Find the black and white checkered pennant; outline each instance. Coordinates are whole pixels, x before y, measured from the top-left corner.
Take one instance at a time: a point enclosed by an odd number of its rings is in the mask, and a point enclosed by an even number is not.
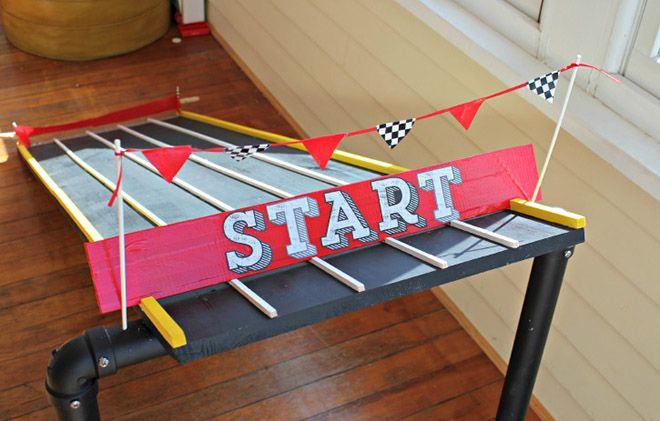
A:
[[[258,144],[256,145],[249,145],[232,147],[226,149],[226,152],[229,153],[231,158],[239,162],[248,157],[256,153],[265,151],[269,148],[270,144]]]
[[[379,134],[384,140],[390,148],[396,147],[405,137],[410,131],[416,120],[414,117],[409,119],[380,124],[376,127]]]
[[[545,99],[548,103],[553,103],[553,99],[555,94],[555,90],[557,85],[557,81],[559,77],[559,71],[555,71],[538,77],[531,80],[526,83],[529,89]]]

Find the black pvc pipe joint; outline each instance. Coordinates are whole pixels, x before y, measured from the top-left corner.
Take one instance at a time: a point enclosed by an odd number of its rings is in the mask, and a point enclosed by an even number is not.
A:
[[[167,348],[145,325],[142,319],[131,323],[126,331],[118,327],[110,328],[99,327],[88,330],[82,335],[73,339],[54,351],[47,371],[46,388],[50,400],[60,420],[100,420],[97,398],[98,390],[98,379],[114,374],[118,369],[167,354]]]

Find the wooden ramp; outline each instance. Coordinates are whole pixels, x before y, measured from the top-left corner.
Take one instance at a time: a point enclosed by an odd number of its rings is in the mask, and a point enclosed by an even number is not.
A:
[[[437,300],[427,291],[367,308],[219,354],[190,364],[180,365],[170,358],[155,359],[102,380],[100,402],[105,419],[161,419],[164,412],[191,418],[261,418],[274,414],[283,419],[310,417],[340,419],[389,416],[397,418],[438,419],[466,416],[478,419],[493,419],[502,385],[501,375]],[[50,419],[54,416],[43,392],[43,375],[52,350],[87,328],[118,323],[117,315],[99,316],[81,242],[57,208],[57,204],[29,171],[24,170],[11,144],[9,161],[0,165],[0,262],[0,322],[5,333],[0,345],[3,374],[0,379],[0,412],[9,418]],[[197,111],[292,135],[291,129],[212,38],[193,38],[177,48],[169,43],[173,30],[163,40],[138,53],[83,65],[48,61],[16,51],[0,36],[0,52],[5,59],[0,113],[4,120],[44,125],[77,117],[92,116],[100,109],[117,108],[142,102],[147,88],[154,98],[170,94],[173,86],[180,85],[186,95],[200,95],[204,101],[191,106]],[[138,227],[149,228],[152,224],[134,211],[131,217]],[[112,235],[111,223],[94,222],[104,236]],[[108,197],[107,189],[97,184],[100,206]],[[165,303],[172,312],[178,303]],[[185,65],[196,60],[198,67]]]

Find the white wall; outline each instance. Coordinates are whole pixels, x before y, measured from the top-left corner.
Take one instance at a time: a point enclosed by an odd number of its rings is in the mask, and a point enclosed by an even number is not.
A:
[[[578,247],[568,271],[534,393],[557,419],[658,419],[660,401],[657,397],[660,386],[660,271],[656,263],[660,242],[660,207],[657,201],[567,133],[563,132],[544,186],[544,202],[587,215],[587,243]],[[400,6],[391,1],[255,0],[208,0],[208,18],[215,31],[225,40],[309,136],[361,128],[459,103],[505,88],[496,78]],[[410,167],[419,167],[513,145],[533,143],[541,163],[554,123],[515,93],[486,102],[467,133],[448,115],[419,122],[402,144],[392,151],[374,136],[349,139],[342,144],[342,149]],[[508,359],[530,265],[524,262],[445,287],[445,291],[504,359]]]

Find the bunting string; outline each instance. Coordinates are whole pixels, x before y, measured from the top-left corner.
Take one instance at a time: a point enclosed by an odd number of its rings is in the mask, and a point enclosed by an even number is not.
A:
[[[112,207],[118,195],[123,177],[123,162],[119,168],[119,172],[115,185],[115,189],[114,189],[110,198],[107,204],[108,207]],[[123,156],[126,151],[127,150],[123,150],[120,152],[114,152],[115,156]]]
[[[219,152],[228,153],[231,158],[239,162],[257,153],[266,151],[272,148],[298,144],[302,144],[314,159],[321,169],[324,169],[335,150],[343,139],[376,131],[390,149],[399,145],[410,132],[417,121],[448,113],[452,115],[465,130],[469,129],[480,107],[486,101],[526,87],[548,102],[552,103],[560,74],[577,67],[584,67],[597,71],[615,82],[620,83],[618,79],[598,67],[589,64],[573,62],[559,69],[519,84],[464,103],[440,109],[418,116],[380,124],[362,129],[341,133],[280,143],[246,145],[227,148],[217,147],[203,149],[186,146],[146,149],[125,149],[119,153],[141,152],[167,181],[171,182],[192,152]],[[30,136],[41,134],[120,122],[170,110],[180,110],[180,101],[175,95],[94,118],[56,126],[36,127],[14,125],[16,136],[23,145],[30,147]],[[115,192],[107,205],[111,206],[116,196]],[[116,183],[121,183],[121,172]]]

